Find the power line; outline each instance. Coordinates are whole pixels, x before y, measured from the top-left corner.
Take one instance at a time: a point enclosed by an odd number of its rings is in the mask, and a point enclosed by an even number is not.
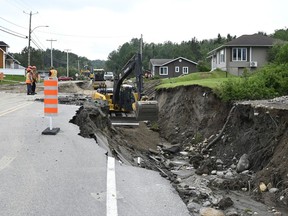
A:
[[[71,37],[86,38],[122,38],[129,37],[124,35],[120,36],[104,36],[88,35],[76,35],[70,34],[54,33],[50,32],[51,35],[55,35],[67,37]]]
[[[28,0],[28,2],[20,0],[13,0],[16,1],[17,4],[21,6],[21,7],[26,9],[29,10],[34,9],[32,5],[28,3],[30,2]]]
[[[24,27],[14,23],[2,17],[0,17],[0,19],[1,19],[11,24],[16,26],[27,30],[28,29]]]
[[[31,39],[32,43],[39,49],[43,51],[45,50],[33,39]]]
[[[15,7],[20,10],[23,11],[23,7],[22,6],[18,6],[20,5],[13,1],[7,1],[7,2]],[[16,3],[16,4],[15,5],[15,3]]]
[[[7,30],[5,31],[13,32],[11,33],[17,34],[24,37],[28,37],[26,35],[16,32],[5,27],[1,26],[0,25],[1,28]]]
[[[46,46],[44,46],[36,35],[37,34],[33,33],[34,37],[41,46],[41,47],[45,47],[46,50]]]
[[[27,39],[27,36],[24,37],[20,35],[15,34],[11,32],[7,31],[3,29],[0,29],[0,31],[3,31],[4,32],[12,35],[20,38]]]

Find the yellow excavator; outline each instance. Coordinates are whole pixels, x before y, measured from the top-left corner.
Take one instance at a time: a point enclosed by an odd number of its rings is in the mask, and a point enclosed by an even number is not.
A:
[[[153,100],[148,100],[146,96],[142,95],[143,89],[142,59],[142,55],[138,53],[133,56],[126,64],[121,71],[118,78],[115,78],[113,88],[108,88],[105,86],[102,88],[98,88],[96,92],[92,96],[95,101],[100,100],[102,103],[103,101],[108,104],[110,114],[115,113],[116,115],[126,113],[133,114],[138,121],[157,121],[158,117],[158,102]],[[134,85],[124,84],[124,82],[128,76],[132,74],[134,71],[136,80]]]

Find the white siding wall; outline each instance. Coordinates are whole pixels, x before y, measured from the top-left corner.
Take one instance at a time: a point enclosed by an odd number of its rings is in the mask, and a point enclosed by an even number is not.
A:
[[[21,75],[25,76],[25,69],[2,69],[1,67],[0,72],[2,72],[6,75]]]

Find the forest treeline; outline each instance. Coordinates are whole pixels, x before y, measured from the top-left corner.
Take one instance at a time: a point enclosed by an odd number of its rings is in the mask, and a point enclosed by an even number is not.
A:
[[[219,34],[213,39],[198,40],[194,37],[187,41],[183,41],[180,43],[175,43],[168,41],[161,43],[143,43],[142,47],[143,57],[143,65],[144,69],[148,69],[150,59],[156,58],[167,59],[172,59],[180,56],[191,60],[198,63],[198,71],[210,71],[210,63],[208,58],[207,60],[207,53],[212,50],[237,37],[229,34],[226,37]],[[69,73],[72,75],[78,73],[80,69],[103,68],[108,71],[120,72],[122,68],[133,55],[139,51],[140,47],[140,39],[134,38],[127,42],[121,45],[115,50],[114,50],[108,55],[107,60],[89,60],[88,58],[79,56],[73,53],[69,53]],[[31,51],[31,62],[39,68],[42,69],[49,69],[51,62],[51,52],[50,48],[45,51],[32,48]],[[65,74],[67,65],[67,53],[63,51],[53,49],[53,64],[58,70],[60,74]],[[19,53],[13,53],[14,57],[24,66],[27,66],[28,53],[27,46]],[[288,41],[288,29],[283,29],[275,30],[274,33],[269,36],[286,41]],[[265,32],[259,32],[257,33],[267,35]]]

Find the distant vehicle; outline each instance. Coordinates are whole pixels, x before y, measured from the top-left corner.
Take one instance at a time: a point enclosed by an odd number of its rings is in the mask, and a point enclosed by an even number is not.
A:
[[[93,70],[94,74],[94,81],[104,81],[104,76],[105,70],[103,69],[95,69]]]
[[[114,79],[114,73],[112,72],[105,72],[104,75],[104,80],[109,80],[113,81]]]
[[[74,79],[71,77],[64,76],[60,76],[59,78],[58,76],[58,81],[70,81]]]

